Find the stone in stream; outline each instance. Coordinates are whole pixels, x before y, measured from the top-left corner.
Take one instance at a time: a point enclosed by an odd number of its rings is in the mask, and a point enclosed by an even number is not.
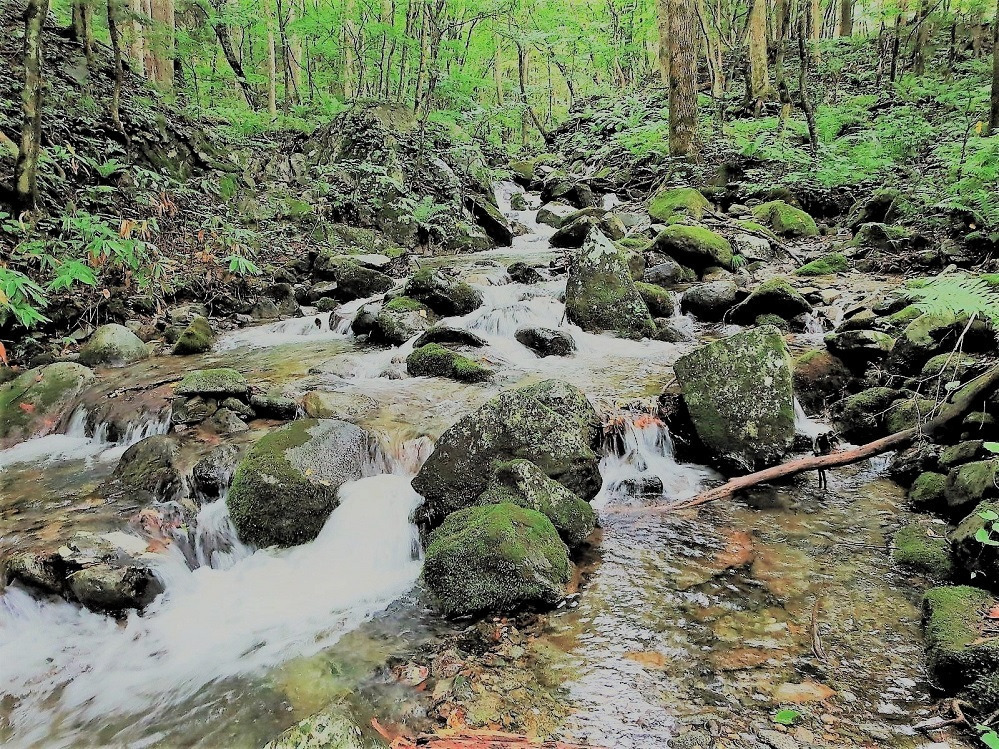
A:
[[[750,472],[775,464],[784,456],[794,440],[794,404],[789,352],[780,331],[772,326],[763,326],[704,346],[678,360],[674,367],[684,400],[698,435],[714,460],[726,468]]]
[[[475,196],[467,196],[465,200],[465,204],[478,224],[482,227],[488,236],[499,246],[508,247],[512,245],[514,234],[507,219],[495,204],[485,197]]]
[[[325,254],[318,257],[312,271],[319,279],[336,282],[335,298],[340,301],[349,301],[368,297],[387,292],[394,287],[395,282],[390,276],[363,266],[349,257]]]
[[[749,296],[730,310],[725,319],[737,324],[750,324],[761,315],[774,314],[785,320],[791,320],[802,313],[812,312],[812,305],[783,278],[777,277],[760,284]]]
[[[568,550],[551,521],[542,513],[507,502],[467,508],[452,513],[429,536],[422,575],[437,609],[449,616],[483,612],[508,612],[527,607],[552,607],[564,597],[571,573]]]
[[[192,487],[197,497],[210,498],[219,497],[229,485],[237,464],[239,452],[235,446],[223,443],[215,447],[195,464],[192,473]]]
[[[689,289],[681,296],[680,305],[683,312],[688,313],[701,320],[709,322],[716,322],[721,321],[725,314],[738,300],[740,292],[735,282],[723,280],[700,284]]]
[[[945,492],[947,479],[946,474],[927,470],[920,473],[912,482],[907,497],[911,506],[915,511],[924,512],[944,512],[946,508]],[[892,472],[893,479],[896,474]]]
[[[977,505],[988,500],[999,500],[999,458],[968,463],[952,469],[948,474],[944,494],[949,514],[960,517],[969,512]]]
[[[407,373],[415,377],[444,377],[464,382],[481,382],[490,378],[493,374],[492,370],[465,356],[435,343],[431,343],[414,350],[406,358]]]
[[[952,310],[925,312],[907,325],[893,347],[888,363],[892,367],[906,373],[921,371],[925,364],[934,356],[951,351],[966,328],[962,342],[962,348],[965,353],[994,350],[995,344],[994,333],[986,322],[977,320],[969,326],[970,317],[963,315],[957,315]]]
[[[429,329],[417,338],[414,344],[414,348],[419,348],[431,343],[448,344],[478,348],[485,346],[487,342],[483,337],[465,329],[443,325],[438,325]]]
[[[198,395],[186,398],[179,398],[173,402],[171,413],[171,423],[175,425],[187,425],[199,423],[212,416],[219,408],[218,399]]]
[[[842,361],[826,350],[814,349],[805,352],[796,358],[793,365],[793,377],[795,393],[802,405],[811,413],[823,410],[826,405],[841,398],[851,380],[851,374]]]
[[[377,408],[377,403],[368,396],[353,393],[322,391],[311,391],[302,396],[301,407],[309,417],[322,419],[326,418],[341,419],[347,421],[355,421],[366,415]]]
[[[376,441],[369,433],[348,422],[324,419],[296,421],[270,432],[258,441],[240,461],[234,475],[227,502],[233,523],[241,540],[261,547],[274,545],[287,546],[306,543],[316,538],[329,516],[338,504],[337,491],[342,484],[364,477],[369,468],[372,451],[376,449]]]
[[[174,355],[188,355],[202,353],[209,351],[214,343],[215,335],[208,320],[202,316],[195,316],[178,339],[173,349]]]
[[[679,263],[700,272],[709,267],[718,266],[730,270],[734,270],[732,246],[724,237],[708,229],[698,226],[676,224],[666,228],[658,234],[654,241],[655,250],[665,254]]]
[[[587,215],[574,218],[570,217],[550,238],[550,243],[552,247],[564,249],[577,249],[582,247],[591,231],[599,231],[599,219],[593,216]]]
[[[540,512],[552,522],[565,544],[571,549],[580,546],[596,527],[596,515],[589,503],[581,499],[561,484],[545,475],[538,467],[528,460],[519,459],[495,464],[492,475],[486,489],[478,499],[476,504],[496,504],[508,502]]]
[[[175,438],[164,435],[154,435],[138,442],[127,449],[123,454],[109,481],[102,485],[100,492],[106,496],[123,496],[133,500],[137,497],[148,497],[148,501],[168,502],[179,498],[185,491],[183,474],[177,463],[178,444]]]
[[[932,532],[929,525],[917,522],[905,526],[898,530],[893,539],[892,558],[899,564],[918,572],[940,579],[947,579],[953,571],[950,546],[947,540],[944,536]]]
[[[710,203],[698,190],[688,187],[680,187],[660,191],[649,200],[648,213],[655,222],[668,224],[688,219],[699,221],[703,218],[704,214],[711,209]]]
[[[232,368],[218,368],[197,370],[186,374],[174,390],[177,395],[190,396],[198,395],[220,397],[237,396],[247,396],[251,390],[244,376]]]
[[[537,269],[522,261],[516,261],[507,267],[507,272],[514,283],[529,284],[534,284],[543,281],[543,278]]]
[[[94,366],[122,367],[150,357],[149,347],[126,327],[116,324],[108,324],[98,328],[80,350],[79,360],[83,365]]]
[[[482,294],[465,282],[454,280],[441,272],[428,267],[421,269],[406,283],[403,294],[425,305],[435,313],[445,317],[466,315],[483,305]]]
[[[575,343],[571,335],[564,331],[556,329],[540,327],[529,327],[527,328],[519,328],[515,333],[515,339],[523,345],[530,349],[543,358],[549,356],[570,356],[575,350]]]
[[[697,280],[696,274],[691,269],[686,268],[670,258],[662,257],[655,259],[645,270],[642,277],[643,281],[665,287],[669,287],[679,283]]]
[[[679,305],[675,294],[656,285],[636,281],[636,286],[651,315],[655,318],[671,318],[679,311]]]
[[[69,362],[58,362],[29,370],[0,386],[0,449],[22,440],[51,433],[67,420],[86,388],[96,381],[94,372],[80,364]]]
[[[576,210],[572,206],[562,203],[551,202],[544,205],[537,213],[536,220],[539,224],[544,224],[556,229],[561,228],[567,218],[575,214]]]
[[[632,279],[630,271],[617,248],[598,230],[591,230],[581,250],[572,255],[569,265],[566,292],[566,315],[569,320],[589,332],[612,331],[624,337],[637,338],[652,336],[655,332],[655,327],[648,309]]]
[[[204,424],[208,429],[218,435],[230,435],[242,433],[248,431],[249,427],[238,414],[227,408],[219,408]]]
[[[597,450],[600,438],[600,418],[584,395],[577,387],[555,380],[549,380],[523,388],[505,391],[454,424],[437,441],[435,449],[413,481],[413,488],[427,500],[417,513],[421,527],[435,527],[450,513],[472,505],[486,489],[492,474],[492,462],[522,458],[532,461],[547,476],[554,479],[586,501],[595,496],[601,486]]]
[[[827,334],[824,339],[828,350],[838,357],[848,366],[857,371],[862,371],[870,362],[881,361],[887,357],[895,344],[895,340],[887,334],[871,330],[847,330]]]
[[[754,217],[759,221],[769,226],[776,234],[787,237],[800,238],[805,238],[817,236],[819,232],[814,220],[811,216],[804,211],[781,200],[774,200],[757,206],[752,209]]]
[[[887,434],[886,427],[886,415],[891,405],[902,395],[902,391],[892,388],[879,386],[867,389],[847,397],[833,405],[832,411],[838,431],[846,439],[860,443],[864,443]]]
[[[163,586],[150,569],[136,565],[118,566],[110,564],[96,564],[82,569],[68,576],[67,581],[72,596],[88,609],[98,612],[121,613],[130,609],[142,610],[163,591]]]
[[[398,296],[383,305],[375,316],[368,334],[369,342],[399,346],[430,327],[436,320],[436,315],[423,303],[406,296]]]
[[[301,721],[285,731],[276,739],[268,743],[263,749],[372,749],[375,745],[365,739],[359,727],[349,716],[346,709],[339,706],[332,706]]]

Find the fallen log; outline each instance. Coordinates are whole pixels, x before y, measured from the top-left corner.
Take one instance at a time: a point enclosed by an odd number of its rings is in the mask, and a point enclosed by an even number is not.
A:
[[[729,497],[737,492],[760,484],[778,481],[804,472],[846,466],[894,450],[906,447],[922,436],[930,436],[979,405],[984,397],[999,386],[999,366],[995,366],[950,394],[941,405],[936,415],[925,423],[913,428],[892,434],[867,444],[819,456],[808,456],[744,476],[737,477],[720,486],[701,493],[695,497],[658,508],[667,511],[691,508]]]
[[[531,739],[527,737],[500,732],[480,730],[442,730],[439,734],[419,736],[415,741],[401,737],[395,740],[391,745],[391,749],[416,749],[424,747],[428,749],[598,749],[600,748],[549,740]]]

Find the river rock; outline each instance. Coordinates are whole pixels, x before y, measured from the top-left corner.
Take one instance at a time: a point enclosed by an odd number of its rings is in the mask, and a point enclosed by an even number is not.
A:
[[[994,709],[995,705],[991,705],[974,698],[987,695],[988,689],[984,689],[999,670],[999,642],[983,631],[986,621],[982,614],[993,609],[998,601],[987,591],[968,586],[944,586],[929,589],[923,597],[923,617],[928,670],[934,684],[949,692],[965,691],[983,709]],[[994,691],[990,702],[995,701]]]
[[[515,339],[523,345],[529,348],[541,357],[554,356],[570,356],[575,350],[575,342],[570,334],[562,330],[540,327],[519,328],[515,333]]]
[[[847,330],[840,332],[833,332],[826,335],[824,340],[829,351],[838,357],[848,366],[857,371],[862,371],[872,362],[884,360],[890,353],[896,341],[887,334],[871,330]]]
[[[472,505],[487,487],[493,462],[522,458],[533,461],[544,474],[554,479],[586,501],[595,496],[601,485],[596,449],[600,438],[600,419],[584,394],[572,385],[554,380],[548,380],[523,388],[505,391],[458,421],[440,437],[433,452],[413,481],[413,488],[427,500],[418,512],[421,525],[434,528],[449,513]]]
[[[886,415],[893,402],[898,400],[903,391],[887,387],[873,387],[849,396],[834,404],[832,410],[839,433],[848,440],[864,443],[887,434],[886,427]]]
[[[335,297],[338,301],[350,301],[369,297],[389,291],[395,284],[394,280],[386,274],[365,267],[348,257],[322,254],[317,260],[312,271],[319,279],[336,282]]]
[[[564,249],[577,249],[582,247],[591,231],[600,231],[598,218],[591,216],[582,216],[575,218],[570,217],[550,238],[550,243],[552,247]]]
[[[206,396],[212,396],[222,398],[232,396],[238,397],[248,395],[250,388],[244,376],[232,368],[217,368],[196,370],[184,376],[175,389],[176,395],[193,396],[197,395]]]
[[[162,584],[149,568],[138,565],[117,566],[110,564],[97,564],[82,569],[68,576],[67,583],[74,598],[91,611],[121,614],[130,609],[143,609],[157,597],[164,589]]]
[[[543,281],[543,278],[537,269],[522,261],[517,261],[507,267],[507,272],[513,282],[524,284],[534,284]]]
[[[270,432],[255,444],[237,467],[227,499],[231,518],[241,540],[262,547],[273,545],[288,546],[309,542],[318,535],[330,514],[338,504],[337,490],[344,483],[358,479],[365,475],[376,440],[368,433],[347,421],[325,420],[299,420]]]
[[[752,208],[755,219],[771,228],[776,234],[787,237],[804,238],[817,236],[819,232],[814,219],[804,211],[781,200],[774,200]]]
[[[496,205],[486,198],[478,196],[468,196],[465,200],[466,205],[477,222],[491,239],[499,246],[508,247],[512,245],[514,234],[508,221]]]
[[[430,327],[436,319],[436,315],[424,304],[414,299],[404,296],[394,298],[384,305],[375,316],[369,334],[370,342],[399,346]]]
[[[556,229],[561,228],[566,219],[574,214],[576,209],[566,204],[552,202],[544,205],[537,213],[536,220],[539,224],[544,224]]]
[[[655,249],[667,255],[680,264],[690,267],[699,272],[709,267],[718,266],[733,271],[733,253],[731,244],[720,235],[704,227],[678,224],[667,227],[658,234],[654,241]]]
[[[649,202],[648,213],[654,221],[667,224],[685,219],[700,221],[704,215],[712,207],[704,195],[694,188],[686,187],[680,187],[663,190],[654,195]]]
[[[933,532],[930,526],[924,523],[912,523],[899,529],[893,539],[892,557],[899,564],[920,573],[940,579],[946,579],[951,575],[953,568],[950,546],[945,536]]]
[[[761,315],[770,314],[776,315],[786,320],[792,320],[798,315],[812,311],[812,305],[784,279],[778,277],[766,281],[753,290],[745,300],[733,307],[727,316],[735,324],[750,324]]]
[[[763,326],[704,346],[678,360],[674,366],[684,400],[698,435],[715,460],[727,468],[749,472],[775,464],[784,456],[794,439],[794,404],[789,352],[779,330],[772,326]]]
[[[208,314],[206,308],[203,304],[195,303],[189,303],[176,306],[167,310],[166,315],[167,322],[171,325],[183,328],[189,325],[197,317],[203,317],[207,318]]]
[[[540,512],[552,522],[562,539],[570,549],[575,548],[583,543],[596,526],[596,515],[589,503],[581,499],[561,484],[545,475],[538,467],[528,460],[520,459],[496,464],[486,489],[478,499],[477,504],[497,504],[508,502]]]
[[[945,488],[946,490],[947,475],[930,470],[923,470],[911,483],[907,496],[911,507],[915,510],[921,512],[934,513],[946,511]],[[893,477],[897,472],[892,472]]]
[[[679,310],[679,306],[676,295],[672,292],[668,291],[657,285],[640,282],[636,282],[636,286],[649,312],[653,318],[669,318],[675,315]]]
[[[29,370],[0,386],[0,449],[22,440],[51,433],[66,421],[87,387],[94,383],[96,378],[91,370],[79,364],[70,362],[58,362]]]
[[[344,708],[333,706],[303,720],[282,733],[277,739],[268,743],[263,749],[373,749],[373,745],[364,739],[361,730],[349,716]]]
[[[192,487],[196,495],[203,498],[212,498],[219,497],[229,486],[238,461],[239,451],[235,446],[223,443],[215,447],[195,464],[192,473]]]
[[[217,435],[228,435],[239,434],[248,431],[249,427],[241,417],[235,412],[227,408],[220,408],[204,423],[206,427]]]
[[[451,278],[440,271],[435,271],[430,268],[422,268],[406,284],[404,290],[405,295],[425,305],[436,314],[446,317],[467,315],[483,304],[482,294],[468,284]]]
[[[999,459],[971,462],[953,469],[948,474],[944,493],[950,515],[962,517],[976,506],[987,500],[999,500]]]
[[[414,348],[418,348],[431,343],[447,344],[479,348],[485,346],[487,342],[484,338],[466,329],[443,325],[438,325],[431,328],[418,337],[414,343]]]
[[[674,260],[667,258],[645,268],[642,278],[643,281],[665,287],[669,287],[684,281],[696,280],[695,274],[682,266]]]
[[[758,261],[765,262],[774,260],[775,256],[771,243],[765,238],[747,234],[739,234],[733,238],[732,244],[734,253],[740,255],[750,262]]]
[[[437,344],[432,343],[413,350],[407,357],[406,362],[407,372],[413,377],[444,377],[464,382],[481,382],[489,379],[493,375],[492,370],[463,355]]]
[[[202,353],[209,351],[214,343],[215,335],[208,320],[201,316],[195,316],[180,336],[174,346],[173,351],[174,355],[188,355]]]
[[[999,501],[987,501],[979,504],[965,517],[951,534],[951,549],[956,563],[965,579],[974,579],[983,585],[993,588],[999,583],[999,547],[983,544],[976,536],[983,531],[999,541],[999,533],[992,533],[991,529],[999,512]]]
[[[104,493],[133,497],[146,495],[151,500],[166,502],[179,498],[184,492],[184,476],[177,464],[178,443],[175,438],[164,435],[155,435],[146,438],[129,447],[123,454],[108,483],[104,485]]]
[[[802,354],[794,360],[793,369],[794,390],[801,404],[811,413],[821,411],[827,405],[842,398],[851,380],[851,373],[840,359],[825,350],[813,349]]]
[[[552,607],[564,597],[571,571],[567,548],[551,521],[541,513],[506,502],[460,510],[449,515],[429,537],[423,571],[423,579],[432,595],[435,607],[448,616],[482,612],[507,612],[530,606]]]
[[[149,357],[150,351],[146,344],[127,328],[117,324],[108,324],[98,328],[80,350],[79,362],[88,366],[122,367]]]
[[[732,281],[723,280],[700,284],[684,292],[680,300],[680,305],[683,312],[688,313],[701,320],[711,322],[717,322],[721,320],[729,309],[734,306],[739,296],[739,290],[736,284]]]
[[[968,325],[969,320],[967,316],[956,315],[953,311],[944,310],[924,313],[907,325],[896,342],[888,364],[906,373],[919,372],[932,357],[952,350],[962,332]],[[994,336],[985,322],[977,321],[971,325],[965,336],[963,348],[965,352],[972,353],[979,350],[994,348]]]
[[[639,338],[650,336],[655,332],[654,324],[647,308],[620,253],[600,231],[591,231],[581,249],[572,255],[569,265],[566,292],[566,316],[570,321],[591,332],[612,331],[624,337]]]
[[[355,422],[377,408],[377,403],[368,396],[352,393],[321,391],[310,391],[303,396],[301,403],[302,408],[306,415],[312,418],[325,419],[329,418]]]
[[[203,397],[199,395],[186,398],[178,398],[173,403],[171,411],[171,423],[175,425],[187,425],[200,423],[213,415],[219,407],[217,398]]]

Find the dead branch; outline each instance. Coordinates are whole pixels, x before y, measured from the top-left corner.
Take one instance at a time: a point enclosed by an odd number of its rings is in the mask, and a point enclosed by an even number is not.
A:
[[[819,628],[819,618],[821,599],[816,595],[811,612],[811,631],[812,651],[814,656],[819,660],[824,662],[828,659],[822,643]]]

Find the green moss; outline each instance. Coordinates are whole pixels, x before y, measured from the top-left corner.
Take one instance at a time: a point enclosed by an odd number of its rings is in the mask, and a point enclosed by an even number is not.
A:
[[[423,267],[416,272],[405,285],[404,291],[405,295],[424,304],[436,313],[443,316],[460,316],[468,314],[481,306],[483,302],[482,295],[468,284],[461,281],[456,281],[429,267]]]
[[[94,372],[81,365],[69,362],[59,362],[29,370],[0,387],[0,439],[11,437],[25,437],[53,429],[87,386],[95,380]]]
[[[753,208],[753,215],[757,220],[767,224],[779,235],[793,237],[812,237],[817,236],[819,232],[814,220],[805,212],[780,200],[775,200],[760,205]]]
[[[908,492],[908,498],[913,508],[922,511],[935,511],[940,509],[944,502],[944,494],[947,477],[943,474],[928,471],[921,474],[916,478]]]
[[[756,317],[754,323],[757,326],[770,325],[774,326],[783,331],[788,331],[790,328],[788,321],[776,314],[768,313]]]
[[[321,297],[315,304],[317,312],[323,313],[335,311],[339,305],[335,299],[330,297]]]
[[[773,240],[777,240],[778,238],[776,234],[769,228],[758,222],[750,220],[737,220],[736,224],[747,231],[762,235],[767,238]]]
[[[211,348],[215,339],[214,333],[207,319],[200,315],[195,317],[181,335],[173,349],[173,353],[177,355],[187,355],[208,352]]]
[[[945,495],[949,509],[963,515],[983,501],[999,499],[999,460],[991,459],[968,463],[953,469],[949,472],[945,488]]]
[[[657,285],[640,282],[636,282],[636,286],[651,315],[655,318],[670,318],[676,313],[678,306],[676,296],[671,292]]]
[[[645,237],[637,236],[623,238],[615,242],[615,246],[621,250],[643,253],[649,249],[652,245],[652,240]]]
[[[176,395],[246,395],[250,390],[249,385],[243,375],[234,369],[228,368],[198,370],[187,374],[175,388]]]
[[[953,690],[962,689],[979,677],[999,670],[999,641],[994,637],[982,638],[982,623],[985,612],[995,605],[995,599],[987,591],[967,586],[934,587],[925,593],[923,601],[923,614],[928,667],[933,680],[944,689]]]
[[[886,417],[885,424],[890,434],[913,428],[925,423],[931,418],[937,403],[931,399],[913,397],[898,400],[892,403]]]
[[[941,453],[939,459],[939,463],[942,468],[949,469],[978,460],[986,455],[983,440],[968,440],[946,447]]]
[[[681,264],[700,270],[714,266],[718,266],[734,271],[732,246],[724,237],[704,227],[683,225],[674,225],[666,228],[655,238],[655,247]]]
[[[942,579],[949,577],[953,571],[949,542],[944,538],[932,537],[927,534],[927,525],[914,523],[901,528],[896,534],[894,540],[893,558],[899,564],[931,576]]]
[[[711,207],[707,199],[697,190],[692,187],[667,189],[658,193],[651,199],[648,208],[649,215],[656,221],[663,223],[668,223],[679,220],[685,217],[700,220]]]
[[[406,360],[407,370],[412,376],[428,376],[445,377],[466,382],[479,382],[489,379],[492,375],[492,371],[469,358],[435,343],[431,343],[417,349],[410,353]]]
[[[796,275],[807,276],[816,276],[829,275],[844,271],[849,268],[849,262],[843,254],[834,252],[835,253],[829,253],[798,268],[795,272]]]
[[[400,312],[408,312],[412,311],[417,312],[421,310],[427,310],[427,306],[414,299],[404,296],[400,296],[394,298],[385,305],[385,310]]]
[[[552,606],[563,597],[571,572],[567,549],[550,520],[539,512],[506,502],[468,508],[452,513],[430,536],[424,563],[423,578],[433,596],[436,607],[448,616],[478,612],[505,612],[528,606]]]

